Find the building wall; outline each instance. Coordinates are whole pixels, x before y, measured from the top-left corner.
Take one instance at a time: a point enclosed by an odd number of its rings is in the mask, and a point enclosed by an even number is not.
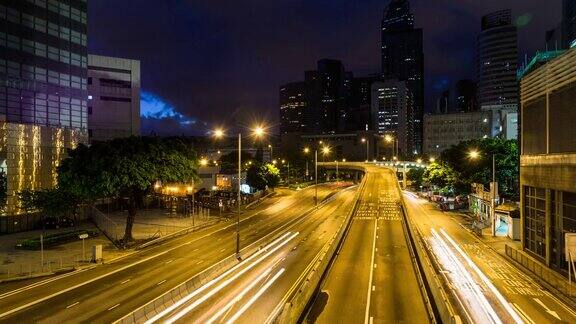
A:
[[[310,118],[309,106],[309,102],[306,90],[306,82],[296,82],[284,85],[280,87],[280,130],[281,134],[294,133],[305,133],[309,127],[308,123]]]
[[[35,190],[53,188],[57,183],[57,175],[56,170],[62,160],[66,155],[66,150],[75,148],[80,143],[87,143],[87,132],[79,130],[54,128],[36,125],[30,125],[0,122],[0,167],[7,175],[7,205],[4,212],[10,214],[20,212],[18,200],[18,192],[27,189]]]
[[[573,104],[576,98],[576,50],[572,49],[525,75],[521,81],[521,162],[520,167],[522,240],[523,248],[549,266],[561,272],[567,271],[567,264],[564,260],[564,234],[576,232],[576,130],[572,124],[576,117],[576,111]]]
[[[441,152],[464,141],[487,137],[491,137],[491,132],[493,117],[493,113],[488,111],[480,111],[476,112],[470,112],[443,114],[425,115],[424,120],[424,153],[433,156],[439,156]]]
[[[135,60],[94,55],[88,55],[88,62],[88,119],[90,140],[104,141],[119,137],[124,137],[132,135],[140,135],[140,62]]]

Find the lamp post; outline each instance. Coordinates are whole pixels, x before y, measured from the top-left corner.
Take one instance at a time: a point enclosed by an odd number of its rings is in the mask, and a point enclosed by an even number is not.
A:
[[[492,154],[492,184],[490,188],[491,194],[491,216],[490,214],[492,224],[491,228],[492,236],[496,236],[496,225],[495,212],[496,192],[497,188],[496,177],[496,165],[495,160],[496,154]],[[475,150],[469,151],[469,157],[472,159],[477,159],[480,157],[480,153]]]
[[[366,143],[366,162],[370,161],[369,160],[369,140],[365,139],[367,138],[362,138],[362,143]]]
[[[384,140],[388,143],[391,143],[392,145],[392,156],[394,157],[398,155],[398,147],[397,138],[394,136],[388,134],[384,136]]]
[[[241,157],[242,143],[242,135],[239,131],[238,136],[238,178],[237,209],[236,234],[236,256],[239,261],[241,259],[240,252],[240,225],[241,203],[241,177],[242,161]],[[253,129],[253,134],[255,137],[259,137],[263,136],[265,132],[263,127],[258,126]],[[214,137],[220,138],[224,136],[224,131],[220,129],[214,131]]]

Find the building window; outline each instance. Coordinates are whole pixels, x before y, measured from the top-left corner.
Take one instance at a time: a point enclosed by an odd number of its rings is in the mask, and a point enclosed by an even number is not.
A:
[[[526,186],[523,187],[524,201],[524,210],[525,220],[524,229],[525,249],[544,259],[546,255],[546,235],[545,230],[546,208],[546,198],[545,189]]]

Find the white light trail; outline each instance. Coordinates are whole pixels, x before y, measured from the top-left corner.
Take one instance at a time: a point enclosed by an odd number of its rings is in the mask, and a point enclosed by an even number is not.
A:
[[[290,235],[289,231],[282,236],[274,241],[264,248],[258,251],[242,262],[238,263],[233,267],[214,279],[213,279],[172,305],[145,322],[145,324],[150,324],[155,322],[186,302],[213,285],[220,280],[259,255],[265,252],[269,248],[273,246]]]
[[[253,297],[244,305],[240,308],[240,310],[236,313],[225,323],[230,324],[231,324],[235,322],[251,305],[259,299],[262,294],[264,294],[267,289],[285,272],[285,268],[283,268],[277,272]]]
[[[435,252],[442,260],[445,267],[453,271],[454,275],[450,276],[452,280],[456,281],[461,280],[460,282],[454,282],[461,286],[470,287],[472,294],[467,294],[465,289],[459,289],[460,294],[463,294],[468,300],[468,311],[472,311],[476,321],[480,322],[484,319],[489,320],[493,323],[501,324],[502,322],[482,292],[479,286],[474,280],[471,275],[457,258],[444,240],[434,229],[430,229],[437,245],[436,246]],[[479,309],[473,307],[479,305],[483,313],[479,313]]]
[[[269,268],[255,279],[245,288],[227,304],[223,307],[205,323],[210,324],[214,322],[227,311],[236,303],[239,301],[263,279],[271,273],[272,269],[273,268]]]
[[[468,264],[476,273],[495,296],[515,322],[516,323],[523,323],[523,321],[517,313],[503,296],[486,276],[468,256],[445,231],[444,229],[440,229],[440,231],[465,260]]]
[[[278,245],[255,261],[244,268],[230,278],[226,280],[198,299],[191,304],[186,307],[175,315],[168,319],[165,323],[169,324],[173,323],[185,315],[208,299],[210,298],[228,285],[233,281],[257,265],[265,259],[274,253],[298,235],[298,232],[291,235],[283,241]]]

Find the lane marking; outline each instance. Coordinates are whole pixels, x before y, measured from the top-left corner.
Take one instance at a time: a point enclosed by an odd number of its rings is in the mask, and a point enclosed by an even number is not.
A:
[[[372,289],[372,291],[375,291],[375,287],[376,288],[373,284]]]
[[[79,304],[79,302],[74,302],[76,303],[71,304],[66,307],[66,309],[68,309],[75,306]]]
[[[369,282],[367,296],[367,300],[365,314],[365,324],[368,324],[370,320],[369,316],[370,306],[371,292],[371,288],[373,280],[373,273],[375,266],[374,267],[370,267]],[[374,226],[373,243],[371,257],[371,263],[369,264],[374,264],[375,253],[377,233],[376,229],[378,224],[377,220],[374,220]]]
[[[108,307],[108,311],[112,310],[120,305],[119,303],[109,308]]]
[[[576,317],[576,312],[567,306],[560,300],[547,291],[543,290],[543,293],[553,300],[558,304],[561,306],[569,313],[573,316]]]
[[[123,281],[122,280],[121,285],[126,283],[130,281],[131,281],[131,279],[127,279]]]
[[[550,309],[538,298],[533,298],[533,300],[546,310],[547,313],[553,316],[559,320],[561,320],[560,316],[554,311]]]
[[[224,252],[225,250],[225,248],[224,248],[220,250],[220,252]]]
[[[204,260],[201,260],[197,262],[196,265],[198,265],[204,262]]]
[[[165,264],[168,264],[172,262],[173,261],[175,260],[172,259],[167,261],[166,260]]]
[[[160,285],[166,282],[168,280],[165,279],[161,281],[156,284],[156,285]]]
[[[369,322],[369,324],[373,324],[373,317],[370,317]]]

